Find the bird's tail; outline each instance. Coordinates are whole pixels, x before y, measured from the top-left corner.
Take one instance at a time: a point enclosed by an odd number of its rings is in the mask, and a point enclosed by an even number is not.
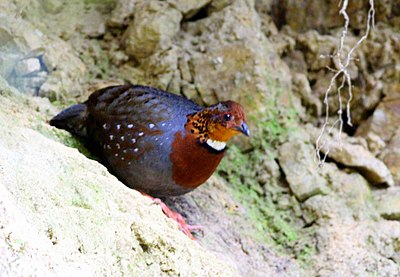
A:
[[[87,108],[86,104],[76,104],[67,108],[60,112],[60,113],[50,120],[50,125],[58,128],[66,130],[75,135],[82,137],[86,137],[87,135],[86,125],[87,117]]]

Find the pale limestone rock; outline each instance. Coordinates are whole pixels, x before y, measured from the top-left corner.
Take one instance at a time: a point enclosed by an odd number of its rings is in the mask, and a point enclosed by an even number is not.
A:
[[[398,129],[394,136],[391,139],[389,143],[379,156],[380,159],[384,162],[391,172],[397,185],[400,185],[400,129]]]
[[[140,60],[149,57],[157,51],[168,49],[172,44],[174,38],[180,28],[180,22],[182,18],[182,13],[166,2],[146,1],[137,5],[135,10],[134,19],[130,24],[124,35],[124,39],[127,53]]]
[[[374,194],[374,196],[376,203],[377,208],[382,217],[393,220],[400,220],[400,188],[398,187],[392,187],[394,188],[389,188],[385,190],[377,191]]]
[[[41,67],[39,59],[35,58],[29,58],[20,61],[17,63],[14,69],[15,73],[19,76],[25,76],[23,75],[33,74],[38,72],[41,71]]]
[[[332,141],[329,146],[329,151],[328,156],[337,162],[346,166],[354,168],[366,177],[371,183],[376,184],[385,184],[389,186],[393,186],[394,184],[393,178],[390,172],[384,163],[378,159],[374,157],[374,155],[363,147],[359,145],[355,145],[344,142],[340,143]]]
[[[305,105],[311,108],[316,116],[320,116],[322,111],[322,104],[320,100],[312,95],[312,93],[310,85],[306,75],[301,73],[295,73],[294,72],[292,82],[293,80],[293,92],[298,94],[304,102]]]
[[[101,36],[105,34],[106,28],[106,19],[104,15],[98,11],[93,9],[92,9],[87,12],[85,16],[86,20],[81,24],[81,31],[89,37],[93,38]]]
[[[314,151],[311,145],[301,142],[288,142],[282,145],[279,150],[279,163],[285,174],[285,177],[290,187],[294,194],[300,201],[304,201],[310,197],[319,194],[326,194],[328,190],[327,185],[327,180],[320,175],[317,164],[314,162],[313,157]]]
[[[362,221],[354,221],[346,222],[334,221],[326,222],[320,227],[316,233],[316,238],[318,241],[318,253],[315,255],[313,268],[318,276],[368,276],[375,273],[381,276],[396,276],[400,275],[400,269],[398,265],[399,259],[399,254],[395,241],[400,238],[400,222],[381,220],[377,222],[373,220],[366,220]],[[372,247],[379,248],[379,251],[371,251]]]
[[[288,94],[291,88],[290,72],[285,63],[280,60],[272,44],[261,31],[261,21],[253,5],[246,1],[235,1],[220,10],[201,20],[187,23],[184,27],[186,31],[180,44],[183,49],[190,49],[191,58],[189,62],[195,86],[204,103],[209,104],[229,99],[240,102],[248,112],[250,116],[260,116],[265,110],[269,100],[274,99],[276,91],[282,92],[279,96],[277,101],[284,107],[289,106],[292,100]],[[251,97],[245,97],[243,91],[251,92]]]
[[[62,131],[55,130],[45,122],[45,110],[54,115],[53,107],[43,100],[17,96],[0,80],[0,146],[0,275],[5,276],[23,276],[28,275],[51,276],[70,274],[90,276],[97,275],[120,276],[237,276],[233,269],[179,231],[175,222],[165,216],[158,205],[153,205],[152,201],[122,184],[101,165],[97,162],[87,158],[75,149],[67,147],[56,141],[57,137],[68,136]]]
[[[380,160],[374,156],[371,152],[367,150],[365,139],[357,137],[349,137],[343,132],[339,138],[337,130],[333,130],[332,134],[323,136],[320,142],[324,142],[327,144],[321,150],[321,152],[338,163],[358,171],[371,183],[375,185],[380,185],[385,184],[392,187],[394,184],[393,176],[385,164]],[[320,134],[320,130],[308,124],[306,128],[311,135],[314,144]]]
[[[173,6],[180,11],[181,11],[184,16],[185,19],[190,18],[194,15],[202,8],[204,7],[212,1],[210,0],[167,0],[167,2],[171,4]]]
[[[382,101],[375,110],[371,117],[366,121],[360,125],[360,126],[357,130],[356,135],[362,136],[366,136],[370,133],[373,133],[377,135],[385,142],[389,142],[399,127],[400,117],[400,98],[396,98],[390,99]]]
[[[127,25],[127,19],[134,13],[135,7],[137,0],[118,0],[113,10],[112,11],[110,16],[107,21],[108,25],[115,27],[120,27],[126,25]]]

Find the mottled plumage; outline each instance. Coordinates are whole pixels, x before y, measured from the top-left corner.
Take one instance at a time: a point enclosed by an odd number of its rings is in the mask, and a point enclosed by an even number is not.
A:
[[[104,88],[93,93],[86,102],[69,107],[51,120],[50,124],[59,128],[66,129],[72,133],[85,138],[98,149],[116,175],[128,186],[156,197],[180,195],[188,192],[205,182],[214,171],[223,157],[225,148],[225,142],[233,136],[241,132],[249,135],[242,106],[232,101],[223,102],[207,108],[203,108],[190,100],[158,89],[142,86],[124,85]]]

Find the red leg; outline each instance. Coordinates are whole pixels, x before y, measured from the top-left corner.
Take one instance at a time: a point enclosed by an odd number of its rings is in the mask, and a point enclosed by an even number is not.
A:
[[[153,200],[153,203],[158,204],[159,204],[162,210],[166,216],[176,221],[178,225],[180,230],[187,235],[190,239],[195,240],[194,236],[191,233],[191,231],[198,230],[203,230],[203,227],[198,225],[191,225],[187,224],[184,218],[178,213],[173,211],[164,203],[159,199],[157,198],[152,197],[144,193],[142,193],[143,195],[148,197]]]

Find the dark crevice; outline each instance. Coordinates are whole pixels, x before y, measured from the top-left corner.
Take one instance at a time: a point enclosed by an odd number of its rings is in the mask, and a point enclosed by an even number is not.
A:
[[[313,225],[317,222],[315,218],[314,220],[310,221],[311,222],[305,223],[305,225],[301,228],[306,229],[312,227],[313,227]],[[306,222],[306,221],[303,217],[303,221]]]
[[[143,252],[145,252],[149,251],[149,246],[147,244],[140,242],[139,241],[139,246],[140,246]]]
[[[344,132],[350,136],[354,136],[355,133],[357,129],[357,127],[356,125],[350,126],[351,125],[347,124],[348,118],[347,114],[344,112],[342,116],[343,116],[343,123],[344,121],[343,128],[343,132]]]
[[[210,5],[206,5],[191,16],[183,21],[184,22],[195,22],[203,19],[208,17],[208,6]]]
[[[271,14],[272,19],[274,23],[279,30],[281,30],[283,26],[287,23],[286,20],[286,8],[283,4],[282,6],[282,2],[278,0],[274,0],[272,5]]]
[[[290,188],[289,184],[286,178],[286,175],[278,159],[275,159],[275,161],[279,167],[280,175],[278,182],[281,186],[288,189],[288,193],[292,196],[295,196]]]

